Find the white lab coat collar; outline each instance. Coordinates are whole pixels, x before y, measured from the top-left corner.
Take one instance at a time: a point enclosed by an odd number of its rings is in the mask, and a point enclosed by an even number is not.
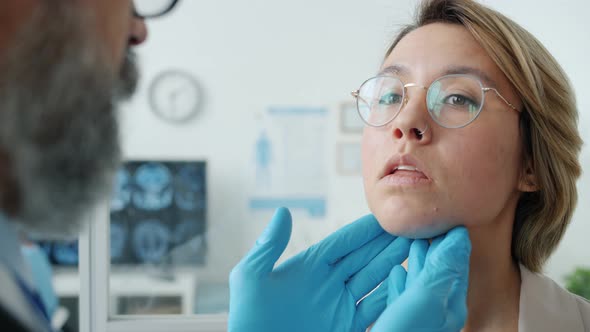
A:
[[[582,298],[575,295],[562,288],[552,280],[542,274],[534,273],[521,265],[520,267],[521,275],[521,288],[520,295],[518,332],[585,332],[590,331],[590,303]]]

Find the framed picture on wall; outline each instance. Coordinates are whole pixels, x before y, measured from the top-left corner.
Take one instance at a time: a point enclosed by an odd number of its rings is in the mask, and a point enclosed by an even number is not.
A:
[[[361,146],[359,142],[342,142],[337,144],[336,149],[337,159],[337,165],[338,173],[342,175],[361,175]]]
[[[364,127],[364,123],[360,117],[357,110],[355,101],[348,101],[340,104],[339,114],[340,118],[340,128],[342,133],[351,133],[358,134],[362,133]]]

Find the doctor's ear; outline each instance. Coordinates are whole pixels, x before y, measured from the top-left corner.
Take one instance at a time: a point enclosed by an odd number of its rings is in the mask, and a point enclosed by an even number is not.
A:
[[[539,190],[539,188],[536,175],[532,167],[530,160],[527,161],[523,171],[521,174],[520,179],[518,185],[518,189],[523,192],[535,192]]]

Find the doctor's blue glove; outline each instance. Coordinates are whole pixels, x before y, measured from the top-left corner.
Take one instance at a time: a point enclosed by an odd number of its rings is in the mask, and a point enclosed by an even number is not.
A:
[[[388,305],[370,332],[400,332],[404,331],[439,332],[458,332],[463,328],[467,314],[466,306],[471,245],[467,231],[463,226],[450,230],[446,235],[435,238],[429,247],[427,240],[417,240],[413,242],[410,250],[408,267],[408,273],[400,266],[395,266],[392,270],[388,279]]]
[[[365,216],[332,234],[325,239],[276,267],[274,265],[285,249],[290,238],[292,225],[291,216],[287,209],[283,208],[277,210],[272,220],[249,253],[235,266],[230,275],[230,302],[228,332],[291,332],[364,331],[386,307],[387,287],[379,287],[363,300],[363,297],[385,280],[394,266],[404,261],[409,252],[410,240],[402,238],[397,238],[384,232],[372,215]]]

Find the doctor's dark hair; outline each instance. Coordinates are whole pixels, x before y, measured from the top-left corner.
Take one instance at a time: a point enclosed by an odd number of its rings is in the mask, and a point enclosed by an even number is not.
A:
[[[573,214],[577,201],[576,182],[582,172],[578,158],[582,143],[577,127],[578,117],[574,92],[566,75],[555,59],[535,37],[512,20],[492,9],[470,0],[426,0],[421,3],[413,23],[403,28],[386,52],[386,59],[401,39],[415,29],[433,23],[444,23],[461,25],[467,29],[509,80],[522,102],[523,108],[520,114],[520,125],[523,150],[521,175],[531,174],[537,191],[521,193],[516,210],[512,236],[512,258],[532,271],[539,272],[545,262],[561,240]]]

